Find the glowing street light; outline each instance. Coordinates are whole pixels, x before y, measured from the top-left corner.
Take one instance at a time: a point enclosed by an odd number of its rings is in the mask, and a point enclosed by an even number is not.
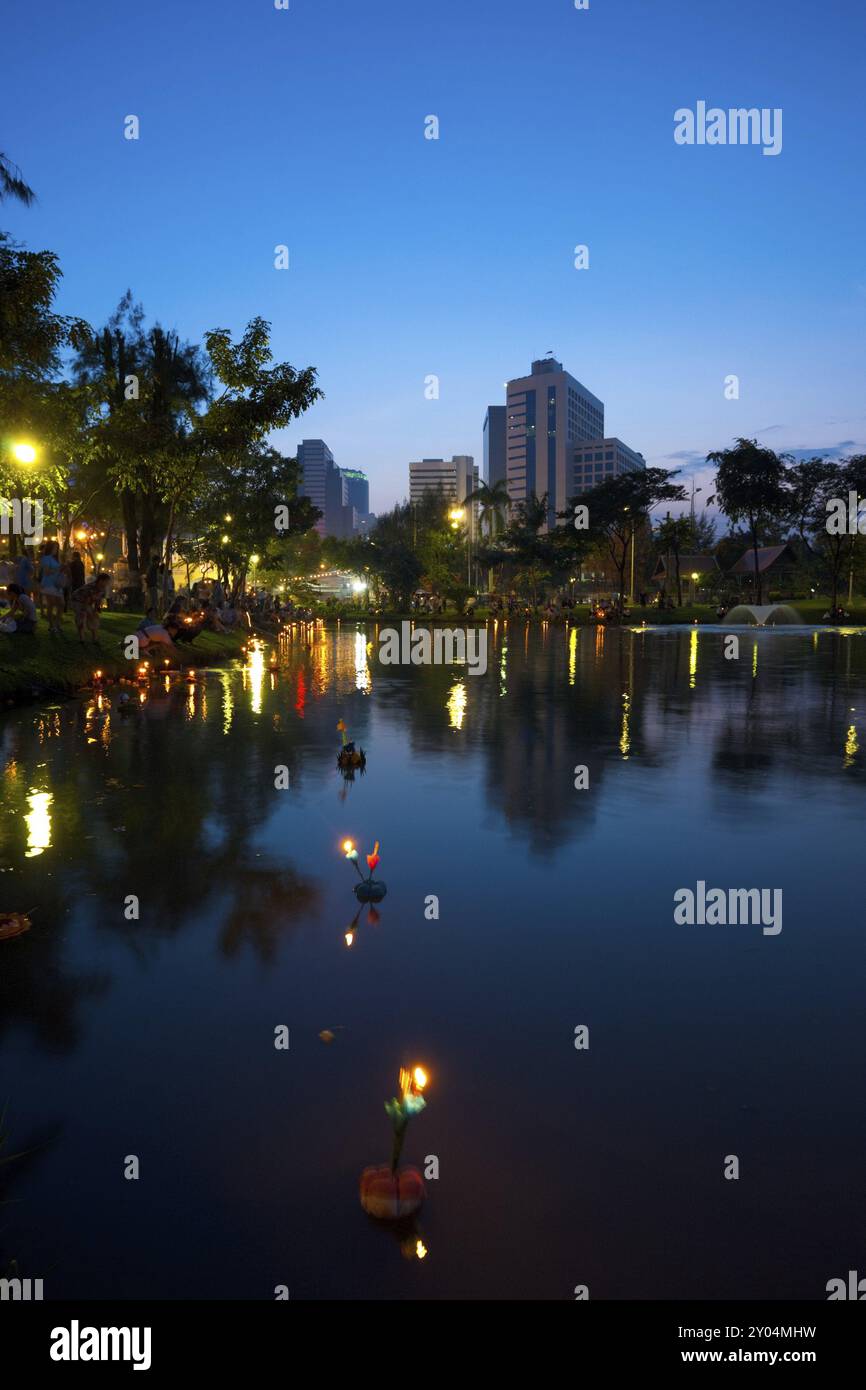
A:
[[[12,445],[12,456],[15,462],[24,465],[29,465],[35,463],[37,456],[37,450],[33,445],[25,441],[18,441]]]

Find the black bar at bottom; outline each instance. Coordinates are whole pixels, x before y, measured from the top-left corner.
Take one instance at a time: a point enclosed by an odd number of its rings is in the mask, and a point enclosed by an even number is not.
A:
[[[271,1374],[277,1365],[309,1377],[314,1366],[297,1356],[313,1353],[319,1372],[341,1358],[360,1367],[401,1365],[407,1375],[420,1355],[428,1379],[432,1359],[457,1354],[464,1367],[472,1344],[492,1363],[514,1350],[534,1352],[547,1364],[560,1346],[576,1371],[588,1361],[598,1369],[664,1371],[676,1366],[806,1364],[824,1373],[860,1365],[866,1333],[866,1310],[841,1302],[699,1303],[576,1302],[568,1306],[539,1303],[434,1302],[420,1305],[289,1301],[281,1302],[0,1302],[0,1362],[6,1384],[13,1385],[13,1371],[98,1375],[101,1368],[111,1367],[114,1375],[139,1372],[138,1379],[182,1375]],[[449,1350],[449,1332],[456,1340]]]

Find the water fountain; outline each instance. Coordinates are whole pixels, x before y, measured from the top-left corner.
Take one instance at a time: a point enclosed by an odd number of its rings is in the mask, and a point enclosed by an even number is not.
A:
[[[738,604],[730,609],[722,621],[724,626],[745,625],[764,626],[789,625],[802,625],[802,619],[795,609],[788,605],[779,603],[764,605]]]

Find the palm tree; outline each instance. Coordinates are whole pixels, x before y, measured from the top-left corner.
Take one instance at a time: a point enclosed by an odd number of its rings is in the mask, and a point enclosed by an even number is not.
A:
[[[23,180],[20,169],[4,154],[0,151],[0,201],[6,198],[14,198],[28,206],[32,204],[35,199],[35,193]]]
[[[500,529],[504,528],[509,500],[506,481],[500,478],[492,487],[482,481],[477,488],[467,495],[466,503],[479,502],[479,516],[481,528],[487,530],[491,540],[495,538]]]

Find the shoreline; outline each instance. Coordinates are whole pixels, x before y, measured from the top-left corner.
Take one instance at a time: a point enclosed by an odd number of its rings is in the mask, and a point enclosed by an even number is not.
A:
[[[90,685],[94,669],[100,669],[110,682],[134,678],[137,663],[123,657],[121,639],[135,631],[141,619],[140,613],[102,612],[98,642],[80,643],[73,624],[65,625],[61,636],[51,636],[42,618],[34,635],[0,635],[0,704],[9,707],[49,697],[71,698]],[[173,667],[182,669],[224,663],[241,654],[241,648],[251,634],[247,628],[229,633],[201,632],[192,645],[181,644],[181,659],[172,658]]]

